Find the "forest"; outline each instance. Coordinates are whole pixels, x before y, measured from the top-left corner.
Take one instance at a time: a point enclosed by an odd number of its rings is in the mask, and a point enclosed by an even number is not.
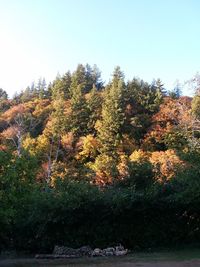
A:
[[[43,78],[10,98],[4,90],[0,90],[0,250],[12,250],[32,252],[50,252],[55,245],[64,245],[76,248],[85,245],[104,247],[110,245],[121,244],[131,249],[139,250],[157,247],[167,247],[196,244],[200,243],[200,75],[194,76],[190,81],[195,89],[194,97],[183,96],[178,85],[171,91],[167,90],[160,79],[154,80],[150,83],[138,78],[126,81],[124,75],[119,66],[115,68],[110,80],[106,85],[102,80],[100,71],[96,65],[92,66],[79,64],[74,72],[68,71],[63,76],[59,75],[48,86]]]

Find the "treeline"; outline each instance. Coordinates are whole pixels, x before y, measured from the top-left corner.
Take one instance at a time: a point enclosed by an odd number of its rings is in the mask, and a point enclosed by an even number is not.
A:
[[[55,244],[63,244],[77,247],[84,244],[104,246],[118,242],[132,248],[142,248],[156,246],[166,246],[189,242],[199,242],[199,226],[200,140],[200,99],[199,90],[200,78],[197,74],[192,80],[197,89],[194,98],[182,96],[178,86],[172,91],[167,91],[159,79],[150,84],[137,78],[125,82],[124,75],[119,66],[115,68],[110,82],[106,84],[102,81],[100,72],[96,66],[85,66],[80,64],[75,71],[59,76],[47,86],[45,80],[41,79],[9,100],[5,91],[0,89],[0,243],[0,249],[12,248],[33,251],[50,251]]]

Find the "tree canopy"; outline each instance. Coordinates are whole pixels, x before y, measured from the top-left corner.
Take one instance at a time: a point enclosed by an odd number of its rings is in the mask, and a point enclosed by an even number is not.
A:
[[[161,235],[164,239],[165,231],[178,232],[178,226],[185,231],[187,238],[195,241],[195,232],[199,234],[198,221],[199,193],[200,177],[199,173],[200,151],[200,113],[199,76],[192,80],[196,85],[195,97],[182,96],[179,84],[171,91],[167,91],[160,78],[149,83],[137,78],[127,81],[120,67],[115,67],[111,80],[106,84],[102,82],[101,73],[97,66],[79,64],[74,72],[68,71],[47,85],[43,77],[10,99],[4,90],[0,89],[0,237],[0,247],[12,246],[12,242],[22,250],[24,241],[32,249],[48,249],[66,233],[70,233],[69,238],[63,237],[67,243],[72,242],[75,246],[84,241],[91,242],[95,227],[92,224],[91,231],[85,231],[90,218],[99,226],[95,240],[99,240],[99,245],[121,240],[134,247],[133,242],[124,232],[123,225],[130,228],[131,238],[144,245],[127,221],[136,218],[134,224],[141,234],[140,224],[145,225],[138,208],[145,219],[155,215],[163,225],[164,229]],[[149,222],[152,228],[146,234],[152,237],[156,244],[160,244],[159,234],[153,223]],[[116,221],[109,239],[105,218],[112,222]],[[96,216],[89,213],[96,212],[105,224],[105,230],[100,226]],[[175,226],[173,224],[179,214],[185,218]],[[170,212],[171,218],[165,216],[162,204]],[[176,232],[177,241],[182,239],[181,234]],[[194,224],[190,223],[190,212],[194,218]],[[187,207],[188,203],[193,204],[196,210]],[[76,224],[80,227],[80,236],[76,231]],[[167,222],[175,228],[167,229]],[[119,239],[115,234],[119,225]],[[122,214],[128,219],[123,222]],[[104,234],[100,240],[101,230]],[[172,201],[175,206],[171,206]]]

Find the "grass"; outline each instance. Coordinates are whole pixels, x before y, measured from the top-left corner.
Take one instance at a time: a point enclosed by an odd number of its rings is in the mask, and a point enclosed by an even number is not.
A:
[[[135,266],[151,266],[147,264],[156,263],[160,266],[165,262],[181,262],[200,259],[200,251],[199,247],[194,249],[186,249],[155,252],[141,252],[133,253],[123,257],[116,257],[94,258],[68,259],[46,260],[37,260],[33,258],[8,259],[4,260],[0,260],[0,267],[37,267],[35,266],[44,267],[50,266],[55,267],[114,267],[122,267],[126,266],[128,267]],[[147,263],[145,265],[140,265],[140,263]]]

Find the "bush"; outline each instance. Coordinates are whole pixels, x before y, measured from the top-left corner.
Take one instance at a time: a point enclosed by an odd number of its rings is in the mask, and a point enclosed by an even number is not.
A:
[[[177,177],[163,183],[153,183],[151,166],[146,163],[139,164],[131,163],[131,176],[118,185],[100,188],[85,182],[77,181],[58,180],[54,188],[45,191],[42,186],[36,186],[32,181],[32,176],[24,180],[23,174],[30,165],[21,165],[18,160],[14,163],[11,155],[7,155],[7,164],[2,161],[0,195],[1,199],[0,214],[0,229],[1,247],[6,249],[13,247],[18,250],[27,250],[31,252],[52,252],[54,245],[64,245],[72,247],[79,247],[83,245],[89,245],[93,247],[103,247],[120,243],[129,248],[146,248],[160,246],[172,246],[185,243],[199,242],[200,238],[199,222],[200,218],[200,178],[199,168],[190,168],[186,171],[178,173]],[[17,174],[9,171],[5,168],[12,162]],[[11,186],[6,186],[6,179],[10,179]],[[35,166],[33,160],[31,164]]]

